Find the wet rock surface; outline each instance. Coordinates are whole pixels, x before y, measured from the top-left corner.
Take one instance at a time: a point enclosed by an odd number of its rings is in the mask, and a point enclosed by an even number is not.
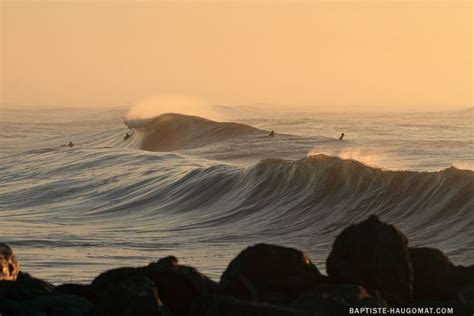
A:
[[[244,316],[248,315],[297,316],[317,316],[348,315],[350,308],[452,308],[455,315],[474,315],[474,266],[456,266],[439,250],[431,248],[409,248],[407,238],[393,226],[385,223],[374,215],[364,221],[348,227],[337,237],[327,261],[328,276],[323,275],[305,254],[297,249],[267,244],[259,244],[246,248],[231,261],[218,283],[210,279],[193,267],[180,264],[175,256],[166,257],[142,267],[126,267],[109,270],[99,275],[89,284],[63,284],[56,286],[20,271],[10,247],[0,243],[1,258],[4,262],[15,263],[14,269],[8,268],[0,282],[0,316],[28,315],[75,316],[98,315],[193,316]]]

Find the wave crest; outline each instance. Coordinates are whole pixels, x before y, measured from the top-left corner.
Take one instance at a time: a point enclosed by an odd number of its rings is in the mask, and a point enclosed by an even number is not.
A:
[[[174,150],[195,148],[208,145],[216,142],[223,141],[249,136],[265,135],[267,132],[248,125],[230,122],[218,122],[200,117],[171,113],[161,115],[143,123],[142,124],[145,135],[142,145],[142,149],[153,151],[174,151]]]

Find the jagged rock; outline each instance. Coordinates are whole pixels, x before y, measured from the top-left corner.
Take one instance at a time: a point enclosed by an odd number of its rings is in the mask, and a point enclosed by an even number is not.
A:
[[[221,278],[220,286],[223,292],[241,299],[247,299],[279,303],[286,303],[323,282],[325,278],[305,255],[297,249],[265,244],[258,244],[247,248],[231,261]]]
[[[142,276],[135,275],[116,282],[112,282],[109,287],[103,288],[99,301],[95,306],[91,314],[94,316],[133,316],[137,315],[150,316],[160,316],[162,310],[161,305],[155,285],[150,279]]]
[[[314,314],[310,314],[306,312],[290,308],[272,305],[267,303],[245,301],[236,299],[237,298],[222,296],[200,296],[194,300],[194,301],[190,315],[197,316],[256,316],[254,315],[263,316],[314,316]]]
[[[337,282],[358,284],[370,289],[377,289],[389,303],[395,305],[404,304],[410,301],[412,296],[413,273],[407,245],[407,238],[394,226],[381,222],[376,215],[372,215],[366,220],[358,224],[352,225],[343,230],[334,242],[332,250],[327,260],[327,271],[331,279]]]
[[[0,243],[0,265],[1,271],[0,276],[0,280],[5,280],[14,281],[17,277],[20,270],[19,265],[15,256],[13,252],[9,246],[3,243]]]
[[[437,249],[429,248],[409,248],[409,252],[414,272],[414,299],[418,301],[427,300],[445,300],[457,296],[457,292],[468,285],[474,285],[474,265],[468,267],[458,266],[454,265],[444,253]]]
[[[91,302],[95,302],[99,299],[98,298],[99,295],[97,290],[93,288],[89,285],[79,284],[63,284],[56,287],[56,291],[60,293],[65,294],[74,295],[82,297],[90,301]]]
[[[351,307],[353,308],[372,307],[386,307],[388,306],[384,300],[375,293],[371,296],[364,287],[351,284],[342,284],[338,285],[328,284],[319,286],[316,289],[309,293],[304,294],[291,303],[291,307],[299,310],[303,310],[315,314],[324,316],[325,315],[346,315]]]
[[[147,267],[148,273],[148,277],[153,280],[158,290],[159,296],[163,303],[171,312],[175,316],[184,316],[189,314],[193,300],[198,296],[212,294],[216,292],[218,284],[202,274],[194,268],[179,264],[176,257],[170,256],[151,264]]]
[[[26,273],[20,272],[19,273],[16,281],[0,281],[0,297],[11,299],[17,301],[22,301],[34,298],[40,296],[45,296],[52,295],[56,294],[54,286],[46,282],[39,279],[33,277]]]

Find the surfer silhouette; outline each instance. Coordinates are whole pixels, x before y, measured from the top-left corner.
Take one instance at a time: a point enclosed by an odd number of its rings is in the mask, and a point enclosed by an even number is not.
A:
[[[75,146],[74,145],[71,140],[67,146],[71,147]]]
[[[132,135],[128,134],[128,131],[123,138],[124,141],[128,140],[131,136]]]
[[[341,137],[340,135],[339,140],[343,140],[345,134],[343,133],[341,133]]]
[[[275,135],[275,133],[273,129],[269,134],[268,136],[270,137],[274,137]]]

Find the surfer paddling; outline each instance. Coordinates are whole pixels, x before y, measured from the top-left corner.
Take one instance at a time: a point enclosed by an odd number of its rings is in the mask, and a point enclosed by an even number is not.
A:
[[[71,147],[71,149],[74,145],[71,140],[68,144],[64,144],[59,147]]]

